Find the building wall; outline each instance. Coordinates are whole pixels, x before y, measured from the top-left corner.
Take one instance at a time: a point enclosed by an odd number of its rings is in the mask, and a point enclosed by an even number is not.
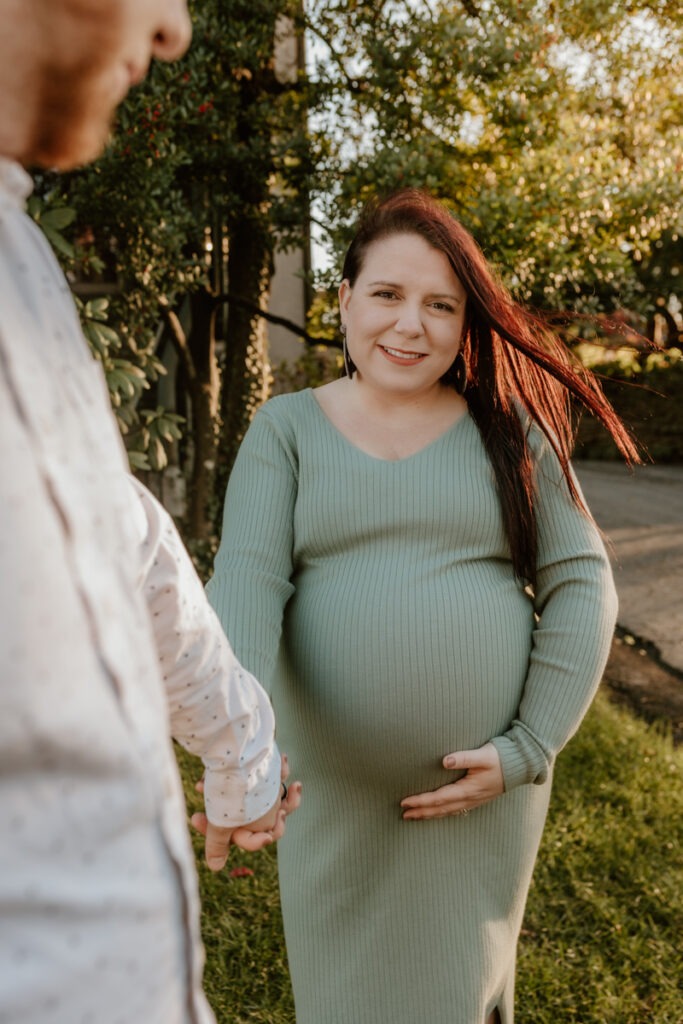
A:
[[[269,312],[287,319],[300,326],[305,327],[306,303],[306,285],[304,275],[307,263],[303,249],[294,249],[283,252],[278,250],[275,255],[275,272],[271,281]],[[289,330],[279,325],[268,323],[269,352],[271,365],[275,366],[284,361],[293,362],[303,353],[304,344],[302,340]]]
[[[287,319],[304,328],[307,308],[307,292],[306,276],[310,267],[310,255],[304,245],[299,249],[276,252],[274,258],[274,274],[271,280],[269,307],[270,313]],[[304,65],[303,42],[295,27],[293,20],[286,16],[280,16],[276,29],[274,51],[276,76],[283,83],[294,83]],[[284,361],[293,362],[303,353],[303,342],[298,336],[281,326],[267,323],[270,362],[273,367]]]

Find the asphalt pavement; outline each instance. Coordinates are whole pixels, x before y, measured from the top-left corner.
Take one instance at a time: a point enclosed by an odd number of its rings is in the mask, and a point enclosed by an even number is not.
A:
[[[618,624],[626,632],[655,647],[663,663],[683,673],[683,465],[637,467],[631,472],[622,463],[577,460],[574,465],[588,505],[604,535],[612,562],[620,606]]]

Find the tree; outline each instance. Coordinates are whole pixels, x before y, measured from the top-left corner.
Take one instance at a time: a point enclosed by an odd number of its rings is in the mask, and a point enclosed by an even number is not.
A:
[[[158,65],[121,108],[111,145],[97,164],[67,177],[61,190],[77,213],[80,233],[93,240],[99,263],[118,284],[111,300],[114,320],[130,356],[154,349],[161,320],[180,360],[182,384],[179,406],[190,424],[183,450],[189,478],[188,534],[201,540],[212,533],[217,495],[227,476],[216,468],[229,465],[250,416],[267,391],[267,357],[261,312],[266,308],[274,246],[291,244],[305,236],[309,168],[306,137],[306,86],[296,67],[289,77],[278,75],[274,59],[276,43],[297,10],[297,4],[271,0],[223,3],[219,0],[206,0],[194,8],[194,43],[188,56],[173,66]],[[80,274],[81,289],[89,276]]]
[[[44,179],[43,195],[76,211],[80,289],[103,267],[106,281],[116,280],[108,322],[122,342],[119,353],[99,335],[104,355],[118,358],[119,400],[134,448],[152,440],[150,430],[160,422],[150,460],[159,462],[162,438],[173,436],[172,422],[152,402],[140,422],[139,389],[157,373],[159,334],[172,339],[182,368],[177,406],[187,421],[180,453],[189,482],[188,534],[210,537],[228,469],[252,411],[268,392],[263,333],[274,248],[307,240],[309,203],[332,254],[342,251],[358,207],[371,193],[416,184],[443,198],[475,234],[512,289],[533,306],[598,314],[628,308],[644,323],[680,288],[683,253],[679,179],[683,163],[681,130],[683,17],[678,4],[641,0],[618,5],[610,0],[470,0],[457,4],[427,0],[309,0],[304,11],[296,0],[204,0],[194,6],[195,38],[190,54],[175,66],[158,66],[121,109],[112,144],[100,163],[60,181]],[[309,70],[277,75],[274,58],[278,38],[293,26],[307,37]],[[332,334],[336,316],[318,298],[315,316],[299,334]],[[333,284],[330,273],[319,275],[319,285]]]
[[[319,72],[346,89],[347,101],[338,117],[343,144],[332,157],[343,169],[335,184],[331,175],[319,200],[334,249],[345,243],[348,212],[372,193],[411,183],[445,198],[475,234],[520,298],[542,308],[565,308],[594,312],[628,306],[647,316],[659,298],[679,289],[683,258],[680,175],[683,164],[681,104],[683,14],[675,4],[590,2],[544,3],[527,0],[454,4],[404,3],[365,4],[341,2],[315,4],[311,16],[320,45]]]

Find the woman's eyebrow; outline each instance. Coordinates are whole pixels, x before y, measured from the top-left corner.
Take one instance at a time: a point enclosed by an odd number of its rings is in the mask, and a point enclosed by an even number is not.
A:
[[[464,297],[448,292],[442,293],[438,292],[429,293],[429,298],[436,299],[448,299],[454,302],[462,302]],[[399,284],[394,282],[383,280],[377,280],[375,281],[368,282],[368,287],[378,287],[378,286],[396,289],[403,287]]]

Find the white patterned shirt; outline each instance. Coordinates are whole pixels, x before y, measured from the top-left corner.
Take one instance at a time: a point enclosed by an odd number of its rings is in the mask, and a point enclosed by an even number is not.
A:
[[[130,476],[101,370],[84,342],[66,281],[41,234],[22,209],[31,181],[20,166],[0,159],[0,774],[0,1024],[205,1024],[213,1019],[201,991],[202,960],[194,863],[170,734],[205,760],[207,814],[216,824],[235,825],[259,818],[278,798],[280,758],[273,740],[273,711],[258,684],[236,661],[171,520],[155,500]]]

